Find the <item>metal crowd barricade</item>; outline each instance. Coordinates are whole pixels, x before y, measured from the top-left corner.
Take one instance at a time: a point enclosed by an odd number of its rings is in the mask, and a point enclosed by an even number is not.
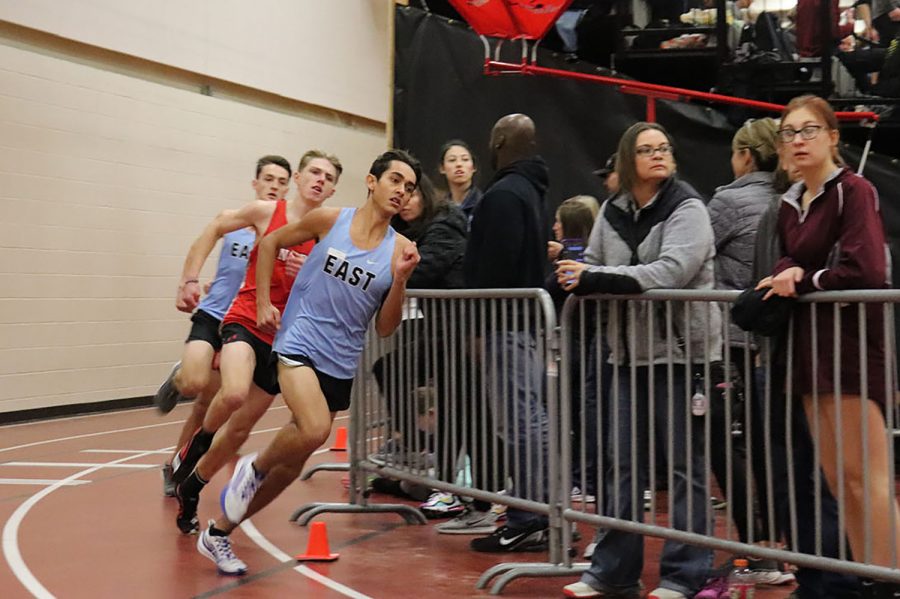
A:
[[[421,513],[407,504],[381,504],[368,500],[370,479],[377,476],[398,480],[409,491],[438,490],[512,509],[536,513],[548,519],[547,545],[548,557],[546,562],[500,564],[487,571],[478,585],[482,588],[495,576],[502,576],[492,591],[498,593],[509,580],[524,576],[546,576],[570,571],[563,561],[561,505],[558,394],[558,346],[555,307],[544,289],[409,291],[405,318],[395,334],[382,340],[371,329],[354,385],[350,429],[350,495],[348,503],[305,505],[290,517],[303,525],[318,514],[329,512],[398,512],[409,522],[426,522]]]
[[[877,521],[896,530],[896,470],[892,446],[896,423],[896,367],[894,303],[900,302],[900,291],[884,290],[816,293],[801,297],[781,341],[744,334],[730,323],[730,306],[739,293],[727,291],[656,290],[633,296],[569,297],[561,316],[560,415],[562,521],[589,524],[608,536],[613,531],[658,537],[690,545],[900,583],[900,569],[873,564]],[[838,479],[832,513],[822,456],[834,451],[840,465],[855,440],[884,434],[889,451],[887,504],[874,505],[867,483],[872,475],[864,442],[864,550],[852,562],[843,541],[849,515],[842,468],[836,467]],[[883,432],[863,418],[859,430],[846,430],[836,409],[836,448],[822,446],[819,414],[828,399],[866,402],[841,396],[842,380],[850,381],[857,370],[863,397],[883,390],[886,426]],[[827,366],[834,388],[830,395],[814,385],[811,399],[803,400],[791,383],[811,369],[813,378]],[[574,563],[566,551],[557,572],[580,573],[590,564]],[[841,347],[851,338],[843,332],[855,326],[860,336],[859,350]],[[897,564],[898,537],[890,538],[890,564]],[[570,546],[571,527],[563,524],[561,548]],[[724,495],[725,509],[715,509],[708,498]],[[797,320],[807,318],[816,326],[796,329]],[[805,435],[806,411],[816,416]],[[835,531],[833,540],[823,530],[823,523]],[[884,357],[883,378],[876,365]],[[574,500],[569,491],[575,487],[581,492]]]

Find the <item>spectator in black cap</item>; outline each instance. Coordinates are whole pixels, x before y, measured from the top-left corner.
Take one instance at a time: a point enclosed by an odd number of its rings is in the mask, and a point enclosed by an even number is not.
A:
[[[612,153],[601,168],[594,170],[593,174],[600,177],[608,194],[608,198],[619,192],[619,176],[615,169],[617,154]]]

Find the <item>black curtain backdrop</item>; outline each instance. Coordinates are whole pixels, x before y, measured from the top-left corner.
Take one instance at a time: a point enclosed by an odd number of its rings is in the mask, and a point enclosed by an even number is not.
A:
[[[482,42],[464,23],[412,8],[398,7],[396,14],[394,125],[394,146],[411,150],[438,184],[444,183],[437,171],[439,146],[451,138],[462,138],[472,147],[478,168],[477,183],[484,190],[493,174],[489,164],[487,146],[491,127],[498,118],[516,111],[530,115],[536,122],[540,152],[550,166],[549,216],[563,199],[578,194],[591,194],[603,200],[604,192],[600,180],[591,174],[615,150],[620,136],[628,126],[646,117],[646,103],[642,97],[625,95],[607,86],[546,77],[486,76],[482,73],[484,54]],[[657,102],[657,120],[669,130],[675,141],[679,174],[709,199],[715,188],[731,181],[730,142],[736,128],[725,118],[725,109],[675,102]],[[894,287],[900,286],[900,168],[897,159],[871,154],[864,173],[879,191],[884,223],[892,255]],[[572,70],[588,70],[589,66],[568,64],[548,53],[539,51],[539,65]],[[862,153],[860,147],[845,145],[841,151],[850,166],[855,168]],[[521,46],[507,42],[501,60],[519,62]],[[900,315],[894,329],[900,339]],[[900,465],[900,437],[896,446]],[[851,133],[859,140],[859,129]],[[889,127],[880,134],[891,134]]]
[[[394,124],[394,146],[411,150],[439,185],[444,182],[437,172],[439,147],[452,137],[465,140],[473,149],[478,167],[477,182],[483,190],[492,177],[487,148],[490,130],[496,119],[515,111],[530,115],[536,123],[540,153],[550,166],[549,209],[554,209],[564,199],[580,193],[604,197],[601,181],[591,174],[615,150],[620,136],[628,126],[646,117],[646,101],[641,97],[623,94],[608,86],[555,78],[516,75],[484,76],[482,69],[485,52],[481,40],[465,24],[415,8],[398,7],[396,13]],[[730,168],[730,142],[735,130],[725,117],[725,109],[687,103],[658,101],[657,119],[675,139],[678,173],[709,199],[715,188],[734,179]],[[886,229],[894,247],[900,248],[900,168],[895,160],[870,154],[865,173],[880,192]],[[590,71],[591,65],[566,63],[551,53],[539,51],[539,65],[569,70]],[[522,46],[506,41],[500,59],[518,63]],[[850,166],[856,165],[862,150],[857,147],[845,146],[841,149]]]

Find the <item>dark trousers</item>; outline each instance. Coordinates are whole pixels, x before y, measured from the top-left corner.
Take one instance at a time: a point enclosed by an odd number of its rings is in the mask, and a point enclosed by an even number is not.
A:
[[[723,361],[710,364],[710,382],[708,391],[704,386],[693,391],[710,394],[708,405],[710,424],[710,464],[719,486],[729,504],[729,511],[738,533],[738,539],[743,542],[760,539],[752,494],[748,495],[752,490],[749,484],[746,437],[736,438],[732,435],[732,423],[736,420],[744,423],[746,412],[744,402],[739,400],[748,396],[743,383],[744,377],[726,373]],[[731,353],[731,363],[734,373],[742,373],[744,363],[744,350],[732,348]],[[722,388],[722,384],[730,386],[730,392]],[[700,381],[695,380],[693,385],[697,386]],[[745,436],[748,429],[744,426]],[[731,471],[729,479],[729,463]],[[730,445],[731,451],[726,450]]]

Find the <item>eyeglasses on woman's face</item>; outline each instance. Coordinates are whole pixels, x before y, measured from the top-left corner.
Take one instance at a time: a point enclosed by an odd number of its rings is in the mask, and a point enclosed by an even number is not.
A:
[[[824,127],[825,126],[814,124],[810,124],[804,126],[799,129],[794,129],[790,127],[786,127],[778,130],[777,133],[780,140],[784,143],[789,143],[795,140],[798,133],[803,140],[812,140],[816,138]]]
[[[660,155],[665,156],[671,155],[673,149],[671,145],[667,143],[665,143],[655,147],[648,145],[640,145],[635,148],[635,155],[642,157],[652,157],[658,152]]]

